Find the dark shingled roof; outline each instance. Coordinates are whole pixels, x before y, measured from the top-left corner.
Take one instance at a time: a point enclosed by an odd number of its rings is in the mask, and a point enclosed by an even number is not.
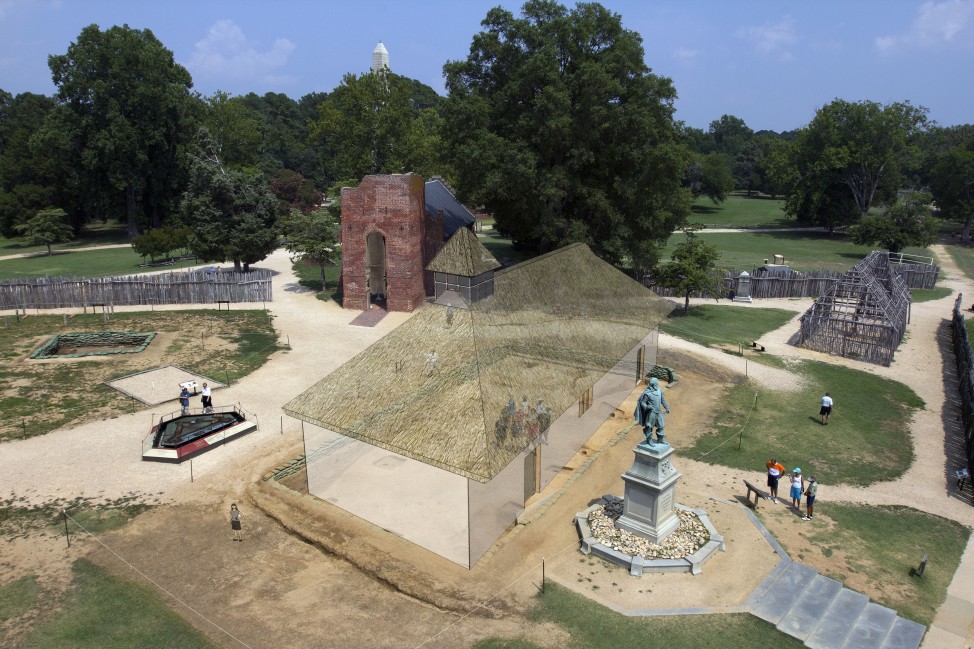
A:
[[[449,238],[459,229],[464,228],[474,223],[476,219],[472,213],[458,201],[452,193],[440,180],[435,179],[425,182],[425,208],[428,215],[434,218],[441,210],[444,216],[444,237]]]
[[[480,243],[475,234],[466,228],[460,228],[451,237],[426,268],[430,271],[469,277],[475,277],[485,272],[499,268],[501,265],[484,246]]]

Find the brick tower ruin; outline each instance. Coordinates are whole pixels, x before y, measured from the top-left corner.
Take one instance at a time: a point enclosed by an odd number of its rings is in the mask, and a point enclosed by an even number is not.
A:
[[[365,310],[374,304],[390,310],[411,312],[423,303],[427,292],[425,266],[438,250],[443,239],[443,217],[429,218],[426,212],[423,177],[411,174],[367,175],[357,188],[343,188],[341,192],[342,208],[342,274],[343,308]]]

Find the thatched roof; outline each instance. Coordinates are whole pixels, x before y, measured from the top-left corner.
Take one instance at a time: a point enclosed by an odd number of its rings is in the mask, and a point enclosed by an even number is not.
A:
[[[498,269],[501,265],[468,228],[459,228],[450,238],[434,258],[427,266],[426,270],[468,277],[474,277],[488,271]]]
[[[512,402],[535,404],[539,398],[558,417],[656,326],[669,310],[668,303],[595,256],[585,245],[577,244],[495,273],[495,294],[462,310],[428,303],[410,319],[285,406],[284,411],[291,416],[481,482],[489,481],[528,445],[527,439],[498,434],[500,420]]]

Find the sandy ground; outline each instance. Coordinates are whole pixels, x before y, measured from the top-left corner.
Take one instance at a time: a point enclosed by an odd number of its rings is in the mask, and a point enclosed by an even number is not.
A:
[[[289,534],[289,527],[260,513],[247,493],[267,469],[301,452],[300,424],[281,415],[282,405],[403,321],[409,314],[390,314],[374,329],[347,326],[356,314],[318,300],[295,282],[286,253],[278,251],[261,265],[275,270],[275,301],[267,305],[283,338],[292,345],[255,373],[220,392],[222,403],[238,402],[258,415],[261,430],[180,466],[140,462],[141,440],[147,433],[151,410],[5,444],[0,451],[0,496],[36,504],[79,496],[111,499],[132,495],[169,504],[148,512],[119,532],[88,539],[77,537],[68,550],[59,536],[8,542],[0,559],[4,581],[35,573],[52,588],[67,581],[71,561],[86,555],[130,578],[142,581],[128,565],[134,566],[173,596],[173,607],[221,646],[465,646],[487,635],[525,635],[542,646],[562,646],[566,640],[555,630],[528,623],[517,612],[529,609],[544,557],[549,577],[618,608],[693,606],[733,608],[778,560],[755,536],[740,507],[742,478],[761,479],[761,468],[749,474],[677,457],[676,466],[683,474],[678,501],[707,508],[731,547],[711,560],[699,578],[670,575],[638,580],[594,567],[580,554],[571,516],[603,493],[621,493],[620,474],[631,464],[635,430],[613,447],[587,450],[603,453],[592,467],[562,491],[529,525],[517,526],[470,572],[329,507],[320,522],[338,554]],[[974,511],[967,496],[956,494],[951,472],[963,463],[963,440],[958,447],[948,321],[957,290],[971,296],[973,288],[939,248],[945,276],[940,283],[956,290],[951,297],[914,305],[908,337],[888,369],[802,350],[787,344],[797,329],[797,318],[812,300],[760,300],[753,306],[795,309],[796,319],[761,340],[772,354],[837,362],[900,380],[915,389],[928,405],[913,418],[915,463],[901,479],[863,489],[822,484],[821,500],[908,505],[974,526]],[[686,370],[686,381],[666,395],[675,411],[667,429],[676,448],[700,433],[728,383],[746,375],[768,389],[795,389],[792,375],[666,336],[660,336],[661,362]],[[383,570],[422,570],[432,589],[454,590],[488,606],[468,616],[402,594],[382,579]],[[230,502],[241,503],[247,540],[231,544],[225,518]],[[375,550],[377,566],[371,574],[342,559],[340,552],[361,552],[360,546]],[[18,630],[0,626],[0,644],[15,636]],[[842,416],[843,401],[837,399],[834,417]],[[623,426],[623,417],[606,425]]]

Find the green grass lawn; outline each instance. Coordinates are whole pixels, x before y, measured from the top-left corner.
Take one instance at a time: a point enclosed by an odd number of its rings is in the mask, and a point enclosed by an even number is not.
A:
[[[967,277],[969,279],[974,279],[974,248],[965,246],[953,245],[949,245],[945,247],[954,262]]]
[[[952,289],[945,287],[936,287],[932,289],[911,289],[912,301],[914,303],[919,303],[941,299],[952,294]]]
[[[798,649],[804,646],[801,642],[780,632],[774,627],[748,614],[629,617],[613,611],[554,583],[547,581],[544,594],[538,596],[539,607],[530,615],[535,621],[553,624],[571,634],[571,640],[565,649],[616,649],[640,647],[665,647],[669,649],[698,649],[708,647],[727,649],[749,649],[753,647],[775,647],[781,649]],[[491,638],[473,645],[474,649],[539,649],[538,645],[519,638]]]
[[[781,199],[772,199],[766,196],[747,197],[742,194],[733,194],[720,204],[715,204],[707,197],[697,197],[692,206],[692,213],[688,219],[690,223],[699,222],[710,228],[799,227],[796,220],[783,211],[785,201]]]
[[[858,262],[872,251],[872,247],[853,244],[846,235],[837,233],[832,235],[822,232],[784,232],[757,233],[698,233],[701,239],[718,247],[722,253],[717,265],[724,268],[749,271],[763,264],[765,259],[772,260],[775,253],[784,255],[786,264],[797,270],[805,271],[821,269],[845,271]],[[685,240],[682,234],[671,235],[660,259],[667,262],[675,246]],[[932,256],[928,249],[907,248],[904,252],[910,254]]]
[[[57,613],[31,630],[20,645],[24,649],[60,649],[67,647],[78,649],[129,649],[133,647],[185,649],[208,648],[213,646],[204,636],[169,608],[169,602],[153,589],[114,577],[101,567],[82,559],[72,564],[73,582]]]
[[[906,617],[926,625],[933,621],[937,608],[946,600],[947,588],[959,564],[971,531],[959,523],[905,507],[865,506],[828,502],[828,484],[823,484],[819,490],[820,501],[815,504],[815,525],[809,525],[803,535],[812,549],[803,542],[800,548],[785,546],[792,557],[800,561],[807,559],[823,566],[819,570],[828,576],[843,582],[852,589],[863,589],[878,584],[873,599]],[[924,553],[930,558],[923,578],[912,577],[909,570],[916,567]],[[808,553],[821,553],[824,557],[816,561],[808,557]]]
[[[146,268],[139,268],[144,259],[128,247],[96,250],[58,251],[53,255],[40,255],[23,258],[0,258],[0,280],[28,277],[61,276],[84,276],[88,277],[118,275],[127,275],[188,267],[199,264],[193,259],[177,262],[171,265]]]
[[[327,301],[331,300],[341,304],[341,295],[338,290],[338,284],[341,272],[341,265],[326,266],[325,270],[327,290],[323,292],[320,276],[320,268],[316,265],[299,261],[292,264],[292,270],[298,278],[300,285],[315,291],[319,300]]]
[[[85,226],[78,238],[70,242],[52,245],[53,250],[65,250],[94,246],[127,243],[129,242],[126,224],[110,221],[106,223],[95,223]],[[17,237],[7,238],[0,236],[0,256],[7,255],[34,252],[46,252],[46,246],[35,246],[28,244],[23,237]]]
[[[510,239],[502,237],[494,231],[487,231],[477,235],[479,241],[497,260],[506,265],[511,265],[516,264],[531,258],[532,255],[520,250],[515,249]]]
[[[775,457],[790,469],[801,466],[805,475],[814,475],[824,484],[866,485],[896,479],[908,469],[913,459],[909,423],[913,410],[924,406],[923,401],[906,385],[857,370],[815,361],[790,361],[786,364],[803,378],[805,387],[796,392],[767,390],[746,382],[730,389],[714,424],[716,432],[702,435],[687,449],[678,449],[688,457],[762,474],[768,458]],[[827,390],[836,402],[828,427],[821,425],[818,415],[820,398]],[[738,434],[743,426],[744,432],[738,450]],[[756,391],[756,408],[752,411]]]
[[[768,332],[778,329],[794,317],[799,312],[780,309],[761,308],[738,306],[695,305],[690,308],[688,314],[684,317],[682,306],[676,308],[661,324],[661,331],[709,347],[715,346],[747,344]]]

